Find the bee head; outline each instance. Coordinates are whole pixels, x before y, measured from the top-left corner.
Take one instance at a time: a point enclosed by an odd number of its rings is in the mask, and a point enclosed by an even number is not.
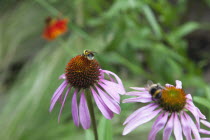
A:
[[[89,60],[93,60],[94,58],[94,53],[96,53],[89,50],[84,50],[83,55]]]

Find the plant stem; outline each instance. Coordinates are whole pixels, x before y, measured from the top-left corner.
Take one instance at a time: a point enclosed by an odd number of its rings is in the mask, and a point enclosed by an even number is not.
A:
[[[93,127],[93,129],[95,140],[98,140],[98,136],[96,122],[94,111],[94,110],[91,97],[91,92],[90,94],[89,90],[86,90],[85,95],[87,100],[88,106],[90,112],[91,120]]]

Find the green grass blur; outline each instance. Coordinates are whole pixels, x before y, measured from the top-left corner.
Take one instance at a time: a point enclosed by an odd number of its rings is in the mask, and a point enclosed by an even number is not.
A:
[[[58,78],[64,71],[65,66],[70,59],[75,56],[82,53],[85,48],[97,52],[96,58],[103,68],[115,72],[122,80],[128,92],[130,86],[137,86],[141,87],[146,85],[148,79],[162,84],[169,83],[173,84],[178,79],[182,81],[184,89],[192,94],[195,103],[207,118],[210,122],[210,67],[209,44],[210,20],[209,16],[210,0],[202,0],[198,2],[194,0],[115,0],[68,0],[64,1],[54,0],[19,0],[1,0],[0,3],[0,140],[70,140],[79,139],[93,140],[93,135],[91,130],[85,131],[81,128],[77,128],[73,123],[71,117],[70,96],[65,104],[60,123],[56,122],[60,107],[58,103],[51,114],[49,112],[50,100],[52,95],[61,82]],[[121,104],[122,110],[121,115],[115,115],[114,119],[110,121],[104,119],[97,108],[96,108],[100,140],[126,140],[130,139],[137,140],[146,140],[154,120],[138,128],[134,131],[126,136],[122,136],[122,132],[124,127],[122,124],[126,117],[136,109],[144,104]],[[61,15],[70,19],[68,33],[50,42],[43,39],[41,35],[45,25],[44,21],[46,17],[50,16],[55,17]],[[201,10],[198,15],[193,9]],[[194,39],[198,39],[198,44],[193,43]],[[162,136],[160,132],[157,139],[161,139]]]

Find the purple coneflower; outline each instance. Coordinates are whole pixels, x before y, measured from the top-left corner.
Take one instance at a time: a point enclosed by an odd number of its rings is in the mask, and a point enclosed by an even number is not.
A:
[[[175,139],[178,140],[183,140],[183,133],[187,140],[192,140],[191,132],[193,133],[194,139],[199,140],[201,139],[200,134],[201,133],[205,134],[209,134],[209,131],[200,129],[200,120],[205,125],[210,127],[210,125],[208,122],[204,121],[205,117],[200,111],[193,103],[192,98],[190,94],[186,94],[182,87],[182,82],[177,80],[176,81],[176,87],[166,83],[165,87],[161,88],[160,94],[157,99],[154,99],[149,88],[130,87],[133,89],[138,91],[133,91],[126,93],[127,95],[138,96],[138,97],[126,99],[122,102],[125,103],[138,102],[145,103],[149,103],[149,104],[137,110],[133,113],[125,120],[124,125],[126,125],[123,132],[123,135],[126,135],[139,126],[149,121],[158,116],[152,127],[151,131],[148,137],[148,140],[155,140],[156,135],[160,130],[164,128],[163,133],[163,140],[167,140],[170,138],[172,131],[174,131]],[[195,123],[188,113],[191,112],[195,119]]]
[[[121,110],[119,105],[120,101],[120,97],[119,94],[126,94],[122,83],[119,77],[114,73],[107,70],[102,70],[97,62],[94,58],[94,52],[88,51],[86,49],[82,55],[78,55],[70,60],[66,67],[65,74],[60,75],[59,79],[64,79],[63,83],[60,85],[53,95],[51,100],[50,111],[51,112],[55,105],[58,100],[61,101],[61,105],[60,112],[58,118],[59,122],[60,118],[64,104],[70,91],[74,89],[71,106],[72,116],[74,122],[77,127],[81,124],[84,129],[88,129],[90,127],[91,121],[88,105],[86,98],[92,94],[94,100],[99,109],[106,119],[113,119],[113,113],[119,114]],[[80,95],[80,101],[78,106],[77,99]],[[64,96],[63,93],[65,89],[67,89]]]

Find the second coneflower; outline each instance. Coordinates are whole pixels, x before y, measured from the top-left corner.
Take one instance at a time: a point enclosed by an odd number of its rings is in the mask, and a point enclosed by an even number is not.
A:
[[[71,59],[67,65],[65,70],[65,74],[61,75],[59,79],[64,79],[64,81],[58,88],[55,92],[51,100],[50,113],[59,99],[61,102],[61,106],[59,115],[58,120],[60,120],[60,116],[62,112],[63,107],[69,93],[73,90],[72,101],[72,117],[75,125],[78,126],[81,124],[84,129],[89,129],[91,122],[91,116],[89,110],[92,111],[88,103],[92,98],[94,99],[96,104],[101,112],[104,116],[104,117],[108,119],[112,119],[114,114],[113,113],[119,114],[121,110],[119,105],[120,101],[120,97],[119,94],[124,94],[125,92],[122,82],[117,75],[110,71],[101,69],[98,62],[94,58],[94,52],[89,51],[85,50],[83,54],[77,56]],[[76,99],[80,97],[80,101],[79,105]],[[67,89],[65,95],[63,95],[64,89]]]
[[[200,133],[205,134],[210,134],[208,130],[200,129],[200,122],[201,122],[208,127],[210,127],[210,123],[204,121],[205,117],[200,111],[193,103],[192,98],[190,94],[186,94],[182,87],[182,82],[177,80],[176,82],[176,86],[171,85],[167,84],[164,87],[158,84],[154,84],[146,88],[133,87],[136,91],[128,92],[127,95],[139,96],[134,98],[126,99],[122,102],[127,103],[134,102],[149,103],[149,104],[137,110],[133,113],[125,120],[124,125],[126,125],[123,132],[123,136],[129,133],[136,128],[141,125],[148,122],[157,116],[158,116],[156,120],[153,125],[149,135],[148,140],[155,140],[158,132],[163,128],[163,140],[169,140],[171,134],[174,130],[175,140],[183,140],[183,133],[186,140],[192,140],[193,138],[192,134],[194,135],[194,139],[201,140]],[[195,119],[195,124],[192,118],[187,112],[191,112]]]
[[[47,40],[53,40],[59,36],[65,33],[66,31],[67,33],[68,28],[67,23],[68,25],[68,19],[66,18],[62,19],[58,18],[53,18],[49,17],[46,19],[46,23],[43,33],[43,37]]]

